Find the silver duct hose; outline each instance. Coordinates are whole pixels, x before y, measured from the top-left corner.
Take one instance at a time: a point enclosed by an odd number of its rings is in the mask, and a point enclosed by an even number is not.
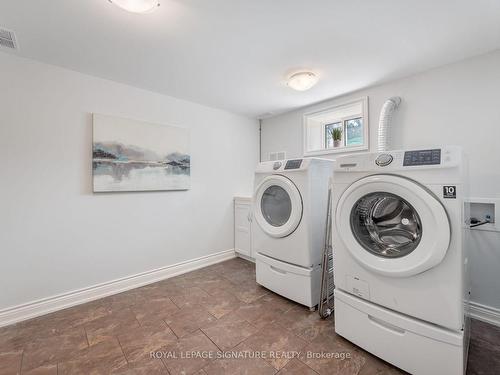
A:
[[[383,105],[381,111],[379,123],[378,134],[378,152],[384,152],[389,150],[390,142],[390,127],[394,111],[397,109],[401,102],[401,97],[390,97]]]

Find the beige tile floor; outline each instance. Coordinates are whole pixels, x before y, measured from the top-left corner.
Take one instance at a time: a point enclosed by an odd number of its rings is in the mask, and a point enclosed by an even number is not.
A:
[[[196,374],[200,375],[223,374],[356,374],[363,375],[402,374],[399,370],[371,355],[335,334],[333,319],[321,320],[318,314],[272,293],[256,284],[254,265],[241,259],[234,259],[157,283],[7,327],[0,328],[0,374],[173,374]],[[500,329],[474,321],[468,372],[475,375],[500,373]],[[320,353],[335,353],[348,358],[309,358],[307,352]],[[156,358],[151,357],[151,352],[156,352]]]

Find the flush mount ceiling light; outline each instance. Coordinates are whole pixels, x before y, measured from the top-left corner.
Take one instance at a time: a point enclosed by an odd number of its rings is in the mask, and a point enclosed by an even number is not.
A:
[[[288,78],[287,85],[291,88],[298,91],[304,91],[308,90],[314,86],[319,80],[318,76],[311,72],[299,72],[292,75]]]
[[[111,3],[121,8],[130,12],[137,13],[147,13],[151,12],[156,9],[160,6],[160,0],[107,0]]]

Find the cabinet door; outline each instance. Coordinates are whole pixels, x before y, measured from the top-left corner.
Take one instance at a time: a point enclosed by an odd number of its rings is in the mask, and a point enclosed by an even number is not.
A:
[[[247,204],[235,203],[235,251],[242,254],[250,257],[252,256],[251,245],[251,205]]]

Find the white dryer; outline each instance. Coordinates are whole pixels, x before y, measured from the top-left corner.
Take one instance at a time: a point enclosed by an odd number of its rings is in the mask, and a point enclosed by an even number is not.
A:
[[[310,307],[318,305],[321,274],[320,264],[324,239],[329,179],[332,172],[333,161],[315,158],[307,158],[260,163],[256,170],[254,196],[254,218],[257,225],[252,228],[253,245],[256,256],[256,277],[259,284],[283,296]]]
[[[335,326],[336,332],[378,356],[413,374],[463,374],[466,357],[468,338],[464,306],[469,296],[467,265],[464,246],[464,197],[466,193],[466,176],[463,156],[460,148],[448,146],[435,149],[362,154],[338,158],[334,166],[333,243],[335,258]]]

